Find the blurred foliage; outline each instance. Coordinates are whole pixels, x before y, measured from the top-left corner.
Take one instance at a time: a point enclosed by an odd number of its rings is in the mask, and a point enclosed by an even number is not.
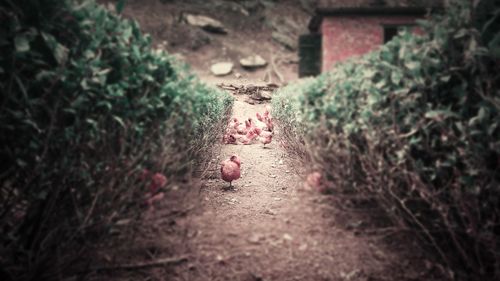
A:
[[[395,223],[405,229],[410,228],[431,247],[449,271],[450,278],[461,280],[500,280],[500,60],[499,5],[493,1],[457,1],[452,2],[443,16],[436,16],[432,21],[419,21],[424,34],[418,37],[407,30],[376,51],[368,54],[359,59],[337,64],[333,70],[298,87],[293,85],[281,90],[273,103],[273,112],[280,123],[294,121],[296,138],[302,139],[304,148],[316,167],[321,168],[333,192],[374,199]],[[299,109],[299,114],[290,109]]]
[[[142,203],[135,198],[142,198],[144,192],[138,178],[139,171],[145,168],[166,174],[170,178],[187,176],[220,137],[218,128],[226,124],[233,100],[229,95],[200,83],[184,66],[162,51],[152,50],[150,36],[142,34],[136,22],[124,19],[91,1],[29,0],[11,1],[0,1],[0,115],[0,225],[2,232],[0,251],[0,274],[2,280],[49,280],[61,274],[75,260],[64,257],[69,251],[73,258],[77,258],[84,240],[105,233],[114,220],[130,211],[131,203]],[[119,1],[116,9],[122,8],[123,1]]]
[[[304,89],[309,89],[314,84],[318,82],[313,79],[304,79],[279,90],[279,94],[274,96],[272,100],[273,118],[277,123],[280,128],[280,134],[277,135],[279,144],[286,149],[288,153],[303,161],[307,161],[308,156],[305,150],[303,137],[305,133],[305,127],[302,121],[302,115],[300,103],[300,99]]]

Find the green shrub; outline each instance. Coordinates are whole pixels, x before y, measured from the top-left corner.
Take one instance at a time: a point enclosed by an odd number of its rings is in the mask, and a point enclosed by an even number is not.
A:
[[[307,155],[304,143],[303,136],[305,132],[305,129],[301,121],[302,117],[300,109],[300,98],[301,90],[305,88],[309,88],[311,83],[316,83],[316,80],[312,79],[308,79],[288,86],[279,90],[278,94],[273,97],[272,104],[272,115],[277,124],[280,129],[280,134],[278,134],[280,145],[286,149],[289,153],[294,155],[297,159],[301,159],[303,162],[307,161]]]
[[[221,137],[217,134],[226,123],[233,100],[229,95],[201,83],[180,64],[167,54],[152,50],[150,36],[142,35],[137,24],[110,13],[93,1],[24,0],[20,1],[2,1],[0,5],[0,93],[0,167],[0,225],[2,232],[0,251],[1,275],[13,280],[53,279],[71,265],[85,241],[91,237],[100,237],[119,216],[129,212],[138,212],[129,208],[139,202],[136,198],[142,198],[144,185],[138,178],[138,172],[144,168],[167,174],[170,179],[187,175],[195,164],[199,164],[211,147]]]
[[[396,224],[412,229],[435,250],[442,262],[457,273],[456,278],[463,280],[496,280],[500,278],[500,206],[500,103],[499,94],[500,70],[498,58],[500,34],[491,32],[498,25],[499,8],[485,20],[474,17],[474,11],[466,1],[456,1],[443,17],[430,22],[420,22],[426,36],[415,36],[408,32],[402,34],[384,46],[358,60],[339,64],[332,71],[301,87],[299,101],[293,107],[301,108],[299,127],[306,129],[303,137],[308,154],[316,165],[321,167],[333,190],[348,194],[374,198]],[[289,118],[283,108],[274,106],[275,116],[279,116],[280,122]],[[277,95],[282,100],[289,90],[285,89]]]

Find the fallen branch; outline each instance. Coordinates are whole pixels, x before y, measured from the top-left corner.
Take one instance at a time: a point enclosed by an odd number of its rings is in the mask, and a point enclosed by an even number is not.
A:
[[[224,84],[222,82],[221,84],[217,84],[218,87],[222,89],[233,91],[236,91],[244,87],[243,85]]]
[[[234,91],[238,92],[238,94],[245,94],[249,95],[254,93],[256,91],[273,91],[280,87],[276,84],[272,83],[268,83],[265,85],[242,85],[226,84],[220,83],[222,84],[217,84],[217,87],[227,90]]]
[[[147,262],[128,264],[122,264],[114,265],[102,266],[91,268],[92,271],[111,270],[122,269],[126,270],[133,269],[138,269],[143,268],[160,266],[169,265],[174,265],[182,263],[188,261],[188,257],[186,256],[182,256],[180,257],[173,257],[160,259]]]

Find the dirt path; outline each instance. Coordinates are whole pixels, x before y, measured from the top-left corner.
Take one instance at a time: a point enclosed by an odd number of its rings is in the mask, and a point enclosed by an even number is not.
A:
[[[349,273],[359,269],[351,265],[361,264],[360,258],[369,255],[367,244],[362,241],[353,241],[354,237],[335,228],[333,216],[317,205],[321,198],[312,194],[302,194],[302,179],[294,174],[283,159],[283,153],[274,141],[266,150],[261,144],[249,145],[225,145],[220,160],[234,153],[238,154],[242,160],[242,178],[235,182],[235,191],[223,191],[222,187],[228,184],[219,179],[207,180],[201,194],[203,201],[203,211],[189,221],[190,227],[195,233],[191,239],[191,249],[201,267],[186,276],[186,280],[336,280],[341,272]],[[233,114],[241,120],[264,111],[264,107],[260,105],[253,106],[237,100]]]
[[[201,205],[197,211],[177,222],[182,228],[187,229],[187,237],[184,250],[191,257],[188,265],[183,268],[177,268],[175,280],[416,280],[405,275],[409,272],[407,266],[402,266],[397,255],[392,255],[385,249],[373,243],[373,237],[356,236],[355,231],[348,231],[338,225],[330,198],[304,189],[302,179],[288,166],[284,151],[274,142],[265,150],[261,144],[249,145],[227,145],[223,147],[221,156],[213,161],[214,178],[203,182],[199,195]],[[234,153],[238,154],[242,160],[242,177],[234,183],[236,189],[229,191],[222,190],[228,184],[220,180],[218,172],[219,162]],[[239,100],[234,105],[234,115],[241,120],[264,111],[264,105],[250,105]],[[395,263],[400,265],[394,268]]]
[[[351,214],[347,217],[332,204],[333,196],[326,196],[304,188],[302,177],[293,170],[285,153],[274,140],[265,150],[261,144],[247,145],[224,145],[218,158],[212,160],[210,168],[213,172],[210,177],[197,184],[190,183],[186,186],[171,186],[165,199],[144,223],[143,227],[133,239],[127,238],[115,240],[113,255],[105,248],[101,259],[106,263],[125,264],[143,260],[154,262],[169,257],[182,257],[180,261],[151,267],[136,267],[132,270],[100,272],[95,276],[89,276],[88,280],[181,280],[185,281],[232,280],[252,281],[265,280],[361,280],[367,281],[440,280],[432,277],[436,268],[422,257],[417,245],[393,236],[367,234],[360,226],[367,223],[364,219]],[[219,163],[235,152],[242,160],[242,177],[234,183],[236,189],[227,191],[222,188],[229,185],[220,179]],[[242,120],[264,111],[264,105],[249,105],[239,96],[234,106],[234,115]]]

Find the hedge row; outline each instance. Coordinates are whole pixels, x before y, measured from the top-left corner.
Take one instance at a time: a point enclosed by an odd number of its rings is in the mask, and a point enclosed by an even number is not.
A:
[[[145,185],[138,179],[139,171],[146,168],[155,172],[165,173],[169,179],[186,176],[219,138],[217,134],[226,123],[233,101],[229,95],[204,85],[188,72],[184,66],[163,52],[152,50],[150,37],[141,33],[138,25],[104,9],[93,1],[21,0],[0,3],[0,133],[0,227],[3,233],[0,239],[0,275],[3,280],[37,280],[52,279],[70,265],[74,257],[91,233],[98,238],[121,215],[138,210],[131,210],[132,203],[142,200]]]
[[[299,86],[294,85],[284,88],[273,101],[273,112],[280,124],[286,126],[284,144],[294,151],[303,150],[321,171],[333,192],[375,200],[396,225],[412,230],[431,247],[454,278],[462,280],[499,280],[500,276],[500,65],[500,9],[493,1],[484,1],[473,4],[468,1],[454,1],[447,9],[446,15],[419,23],[426,35],[416,36],[409,32],[404,32],[378,50],[359,59],[337,64],[333,70]],[[286,142],[291,139],[300,139],[295,142]]]

